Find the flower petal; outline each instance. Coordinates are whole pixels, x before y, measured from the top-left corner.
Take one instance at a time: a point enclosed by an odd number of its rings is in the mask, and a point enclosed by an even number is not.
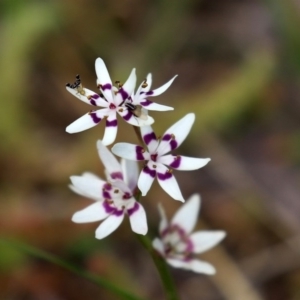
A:
[[[102,142],[105,146],[112,144],[115,141],[117,133],[118,125],[117,121],[116,114],[115,112],[111,112],[108,117],[107,116],[105,130]]]
[[[199,194],[193,194],[183,206],[181,206],[174,216],[171,221],[171,224],[176,224],[185,230],[186,233],[190,233],[196,225],[198,214],[200,207],[200,198]]]
[[[188,157],[177,155],[167,155],[159,157],[157,161],[174,169],[179,170],[195,170],[200,168],[206,165],[211,159],[209,158],[204,158],[206,159]]]
[[[138,104],[141,98],[142,99],[143,99],[143,95],[150,90],[152,83],[152,75],[153,74],[149,73],[144,81],[142,82],[137,90],[135,95],[133,101],[134,104]]]
[[[134,201],[132,207],[127,207],[127,212],[129,216],[132,231],[136,232],[135,233],[144,235],[147,233],[148,229],[146,214],[144,209],[143,206],[136,201]]]
[[[123,85],[118,91],[115,97],[115,101],[118,106],[120,104],[130,97],[131,95],[134,91],[134,90],[136,83],[136,69],[134,68],[131,72],[127,80]]]
[[[80,194],[90,198],[99,200],[102,199],[102,189],[105,184],[105,182],[95,176],[96,177],[93,177],[89,175],[83,175],[81,176],[71,176],[70,179],[72,183],[72,184],[75,188],[75,193],[77,189],[79,192],[80,190]]]
[[[67,87],[66,86],[67,91],[76,97],[80,100],[88,104],[96,106],[100,106],[107,107],[107,102],[96,93],[88,89],[84,88],[83,89],[83,93],[78,92],[78,90],[73,88]]]
[[[156,136],[151,126],[143,126],[145,127],[141,127],[141,134],[144,141],[147,146],[149,151],[151,154],[155,152],[159,144],[159,141],[158,141]]]
[[[143,100],[139,102],[139,104],[148,110],[161,111],[165,111],[174,110],[174,108],[172,107],[167,106],[158,104],[153,102],[146,99],[143,99]]]
[[[163,256],[165,255],[164,250],[164,245],[162,241],[158,238],[155,238],[152,242],[152,244],[153,248],[157,251]]]
[[[193,252],[196,253],[201,253],[206,251],[212,248],[216,245],[222,240],[223,240],[226,235],[226,231],[200,231],[193,233],[189,236],[193,244]]]
[[[132,192],[134,191],[137,186],[137,184],[139,173],[138,165],[136,161],[126,159],[122,159],[121,161],[121,165],[124,178],[124,181]]]
[[[97,58],[95,63],[95,67],[97,76],[97,84],[100,85],[100,88],[103,94],[107,100],[111,103],[115,102],[114,101],[112,90],[112,82],[109,74],[105,64],[103,60],[101,58]]]
[[[179,147],[186,137],[190,131],[193,124],[195,120],[195,114],[193,113],[189,113],[170,127],[164,134],[162,137],[159,147],[158,146],[157,152],[161,155],[165,154],[166,153]]]
[[[131,144],[127,143],[117,143],[111,149],[114,154],[121,157],[129,160],[140,161],[148,160],[150,158],[149,153],[144,150],[144,148],[138,145]]]
[[[112,179],[119,179],[123,180],[123,176],[121,166],[117,159],[116,158],[103,144],[101,140],[97,140],[97,147],[99,156],[101,160],[107,171]]]
[[[84,209],[77,212],[72,216],[72,221],[76,223],[86,223],[98,221],[105,219],[108,215],[102,204],[102,202],[98,201],[97,202],[90,205]]]
[[[108,115],[108,110],[106,109],[101,109],[99,110],[90,112],[84,115],[72,123],[66,128],[66,132],[71,133],[75,133],[83,131],[93,127],[97,125],[103,118],[107,113]]]
[[[149,190],[156,176],[156,170],[151,168],[151,166],[146,165],[142,170],[139,177],[138,182],[138,187],[142,193],[142,196],[145,196]]]
[[[154,119],[151,116],[147,115],[143,116],[143,118],[140,118],[134,115],[133,112],[129,111],[128,109],[124,109],[122,106],[122,108],[117,110],[117,111],[122,118],[128,123],[132,125],[140,127],[153,124],[154,123]]]
[[[159,202],[158,207],[158,208],[161,220],[160,219],[159,229],[160,235],[168,226],[168,221],[163,207]]]
[[[209,275],[214,275],[216,272],[215,268],[210,264],[209,263],[194,259],[195,260],[185,261],[173,259],[169,259],[168,257],[167,261],[170,265],[176,268],[180,268],[190,270],[199,273],[201,273]]]
[[[96,232],[95,237],[98,239],[102,239],[109,235],[110,234],[118,228],[122,222],[124,218],[124,213],[120,215],[115,215],[113,214],[109,216],[106,220],[104,220],[96,230]]]
[[[178,75],[175,75],[174,77],[165,84],[162,86],[154,90],[146,92],[145,95],[149,97],[150,96],[157,96],[163,93],[167,90]]]
[[[184,202],[184,199],[181,193],[180,189],[176,180],[172,173],[170,172],[168,168],[161,164],[157,164],[157,176],[158,182],[162,189],[174,199],[179,201]]]

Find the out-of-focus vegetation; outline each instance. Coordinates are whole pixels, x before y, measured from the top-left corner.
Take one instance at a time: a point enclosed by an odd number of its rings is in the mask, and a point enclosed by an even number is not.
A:
[[[96,153],[96,140],[103,136],[103,124],[87,131],[73,135],[65,134],[65,127],[91,108],[66,92],[64,84],[73,80],[79,72],[86,87],[96,91],[94,60],[100,56],[105,60],[113,80],[124,81],[133,67],[137,67],[138,83],[149,73],[153,73],[154,87],[159,87],[175,74],[180,74],[166,94],[156,98],[157,102],[175,107],[174,112],[153,113],[156,122],[153,126],[159,134],[188,112],[195,111],[197,118],[192,131],[180,149],[187,155],[212,158],[212,162],[203,169],[192,172],[177,172],[176,176],[186,198],[192,193],[199,192],[202,196],[201,220],[197,228],[225,229],[229,234],[221,246],[202,256],[217,266],[218,274],[210,278],[179,270],[172,271],[182,299],[234,299],[239,300],[266,299],[275,300],[300,299],[300,175],[299,171],[300,159],[300,4],[294,0],[250,0],[126,1],[13,1],[1,1],[0,17],[0,98],[2,102],[0,113],[0,167],[0,212],[1,236],[21,240],[59,256],[83,268],[115,282],[138,295],[151,299],[164,299],[159,279],[150,259],[135,239],[126,221],[114,234],[101,241],[94,240],[94,231],[98,224],[77,225],[69,221],[74,211],[84,207],[88,201],[68,191],[68,177],[88,170],[102,175],[103,170]],[[0,299],[117,299],[110,292],[95,285],[58,267],[0,243]],[[155,185],[143,202],[147,211],[151,232],[156,233],[158,218],[156,203],[163,202],[170,215],[180,206]],[[118,133],[118,141],[136,142],[133,130],[125,124]]]

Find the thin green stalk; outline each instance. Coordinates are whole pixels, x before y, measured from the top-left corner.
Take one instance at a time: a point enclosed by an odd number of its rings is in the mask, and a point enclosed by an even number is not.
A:
[[[128,292],[106,280],[92,273],[83,270],[73,265],[68,262],[63,260],[56,256],[34,247],[19,241],[4,238],[0,238],[0,243],[5,244],[12,247],[17,248],[25,253],[41,259],[43,259],[49,262],[59,266],[81,277],[86,279],[91,282],[110,291],[116,295],[120,297],[120,299],[131,300],[142,300],[144,299],[133,295],[129,292]]]
[[[146,236],[138,235],[139,234],[136,235],[138,239],[151,256],[155,264],[161,278],[161,279],[166,296],[166,300],[179,300],[179,297],[172,277],[169,271],[169,270],[168,266],[163,258],[156,252],[152,246],[151,240]]]
[[[156,252],[152,246],[151,240],[146,236],[139,235],[137,234],[136,236],[141,243],[151,256],[155,264],[161,278],[162,284],[166,295],[166,299],[169,300],[179,300],[179,296],[178,296],[176,287],[169,271],[169,269],[164,259]],[[144,143],[139,128],[135,126],[133,126],[135,132],[139,141],[140,141],[143,146]],[[141,195],[140,191],[135,194],[135,199],[139,202]]]

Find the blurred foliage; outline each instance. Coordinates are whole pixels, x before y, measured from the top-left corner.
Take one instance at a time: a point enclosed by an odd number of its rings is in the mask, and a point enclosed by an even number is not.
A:
[[[150,260],[133,239],[128,224],[124,223],[117,232],[103,241],[94,240],[94,231],[98,224],[82,225],[72,224],[70,218],[73,212],[83,207],[87,201],[67,191],[68,176],[89,170],[101,175],[103,170],[96,153],[95,142],[103,135],[103,124],[86,132],[70,135],[63,132],[66,126],[89,110],[88,106],[75,99],[65,91],[64,84],[80,73],[86,87],[95,89],[94,61],[99,55],[105,60],[113,80],[125,80],[132,67],[136,67],[139,83],[149,71],[153,73],[154,87],[159,87],[175,74],[179,74],[171,88],[154,101],[175,107],[174,111],[165,113],[153,112],[155,129],[160,135],[171,124],[192,110],[197,116],[193,129],[180,150],[188,155],[212,157],[212,162],[202,170],[191,172],[177,172],[176,176],[186,198],[194,192],[200,192],[203,199],[202,214],[206,227],[227,229],[228,237],[219,249],[212,253],[210,261],[220,270],[217,276],[209,279],[182,271],[172,270],[181,295],[188,299],[240,299],[244,292],[244,299],[297,299],[300,275],[299,266],[300,246],[298,240],[300,224],[299,182],[300,70],[300,8],[297,1],[289,0],[238,0],[138,1],[134,0],[114,1],[15,1],[5,0],[0,3],[1,24],[0,31],[0,95],[3,104],[0,111],[0,188],[0,215],[1,235],[17,237],[73,262],[80,267],[113,281],[151,299],[163,299],[158,277]],[[76,299],[116,299],[108,292],[38,260],[32,260],[8,247],[0,245],[0,299],[38,299],[53,298]],[[157,219],[156,203],[161,201],[171,214],[180,204],[170,200],[161,190],[154,188],[143,202],[147,210],[150,228],[156,228]],[[119,127],[118,140],[137,142],[132,130],[126,124]]]

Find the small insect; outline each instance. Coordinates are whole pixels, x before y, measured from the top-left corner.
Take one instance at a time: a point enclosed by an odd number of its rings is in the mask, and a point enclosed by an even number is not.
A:
[[[143,120],[147,120],[148,116],[143,110],[142,106],[138,105],[135,105],[131,103],[127,102],[126,104],[125,102],[125,107],[127,107],[127,108],[134,116]]]
[[[76,80],[73,84],[67,83],[66,86],[70,88],[74,89],[81,95],[85,95],[85,91],[81,83],[80,75],[78,73],[76,76]]]

